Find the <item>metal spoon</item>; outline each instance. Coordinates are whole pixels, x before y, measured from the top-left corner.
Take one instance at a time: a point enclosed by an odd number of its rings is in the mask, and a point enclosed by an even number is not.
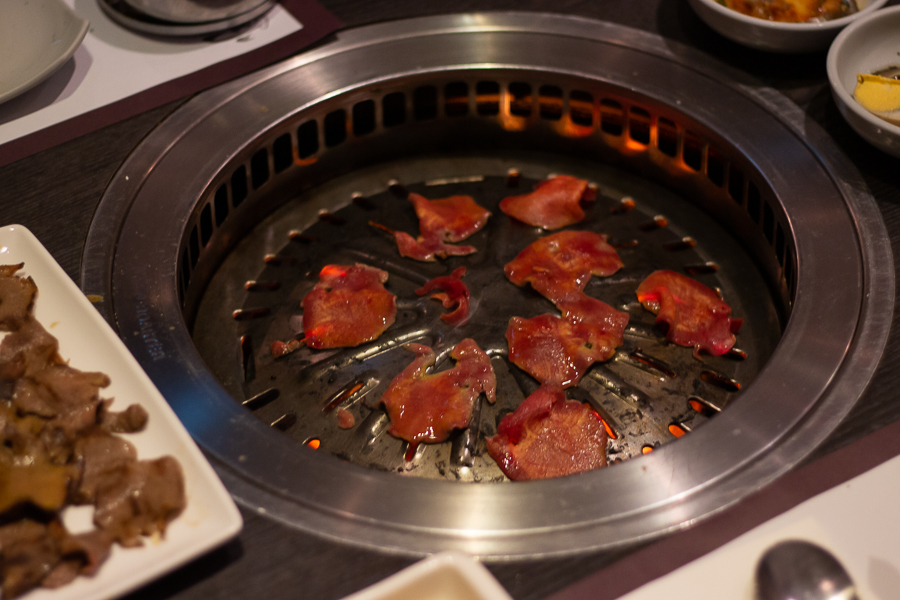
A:
[[[757,600],[858,600],[856,587],[848,573],[832,554],[819,546],[803,541],[792,540],[779,543],[768,550],[759,561],[756,572]]]

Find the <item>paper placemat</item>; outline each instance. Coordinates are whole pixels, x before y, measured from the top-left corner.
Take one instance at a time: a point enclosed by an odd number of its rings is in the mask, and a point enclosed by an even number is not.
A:
[[[340,27],[341,22],[314,0],[284,0],[253,25],[236,37],[220,41],[183,40],[145,36],[127,29],[111,20],[94,0],[63,0],[79,15],[92,23],[87,36],[72,58],[48,79],[29,91],[0,105],[0,166],[164,104],[229,80],[296,53]]]
[[[767,549],[782,541],[796,539],[812,542],[830,551],[847,570],[857,587],[859,597],[868,600],[894,600],[900,593],[900,521],[896,515],[896,501],[900,493],[900,456],[827,492],[821,494],[741,536],[726,545],[672,573],[623,596],[619,600],[652,600],[665,597],[670,600],[718,600],[722,598],[737,600],[755,600],[755,573],[758,562]]]
[[[848,569],[861,590],[860,597],[884,600],[895,597],[900,585],[900,520],[896,516],[896,499],[900,493],[900,422],[896,422],[787,475],[728,509],[684,531],[671,534],[547,598],[551,600],[642,600],[661,597],[696,600],[727,598],[746,600],[753,598],[753,575],[758,560],[768,547],[786,539],[804,539],[828,548]]]

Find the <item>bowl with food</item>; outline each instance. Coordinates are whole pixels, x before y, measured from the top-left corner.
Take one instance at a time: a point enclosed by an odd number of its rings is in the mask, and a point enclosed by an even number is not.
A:
[[[872,13],[886,4],[887,0],[688,0],[692,7],[702,20],[719,33],[737,42],[758,49],[778,53],[812,52],[826,49],[840,31],[851,23]]]
[[[871,144],[894,156],[900,157],[900,38],[897,34],[900,29],[900,6],[893,6],[861,19],[845,30],[836,38],[829,51],[827,59],[827,72],[834,99],[841,113],[854,130]]]

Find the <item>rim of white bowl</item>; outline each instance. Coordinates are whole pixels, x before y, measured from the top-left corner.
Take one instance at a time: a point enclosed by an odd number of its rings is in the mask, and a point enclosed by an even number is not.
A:
[[[866,17],[886,4],[888,0],[873,0],[864,8],[855,13],[832,20],[812,23],[807,22],[793,23],[787,23],[762,19],[744,14],[720,4],[717,0],[697,0],[711,9],[744,24],[775,30],[796,32],[803,31],[834,29],[840,29],[857,20]]]
[[[854,113],[872,125],[890,132],[900,137],[900,127],[880,118],[861,106],[844,86],[840,79],[837,67],[838,56],[847,39],[877,20],[888,18],[892,15],[900,13],[900,5],[886,8],[862,18],[849,26],[838,35],[830,46],[827,56],[826,65],[827,74],[832,91],[839,96],[845,105]]]

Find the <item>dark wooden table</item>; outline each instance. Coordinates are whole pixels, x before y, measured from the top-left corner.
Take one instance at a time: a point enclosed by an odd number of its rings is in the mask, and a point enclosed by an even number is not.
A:
[[[651,32],[693,46],[757,78],[761,85],[775,88],[791,99],[832,136],[862,174],[878,204],[889,231],[894,257],[900,256],[900,162],[867,145],[842,119],[832,101],[825,72],[825,53],[791,56],[774,56],[744,48],[718,35],[700,21],[684,0],[452,0],[430,3],[419,0],[320,0],[329,9],[349,26],[413,16],[458,12],[517,10],[556,12],[600,19]],[[238,539],[133,594],[130,598],[210,599],[251,597],[336,599],[365,587],[412,563],[410,559],[371,552],[313,537],[244,509],[245,529]],[[91,219],[106,185],[127,155],[155,125],[178,107],[182,99],[43,152],[0,168],[0,224],[23,223],[37,236],[74,280],[79,281],[83,246]],[[838,431],[808,459],[812,461],[900,418],[900,402],[895,391],[900,385],[900,336],[895,325],[891,332],[887,350],[871,386]],[[533,564],[494,564],[490,568],[515,598],[539,599],[615,561],[625,553],[603,552]]]

